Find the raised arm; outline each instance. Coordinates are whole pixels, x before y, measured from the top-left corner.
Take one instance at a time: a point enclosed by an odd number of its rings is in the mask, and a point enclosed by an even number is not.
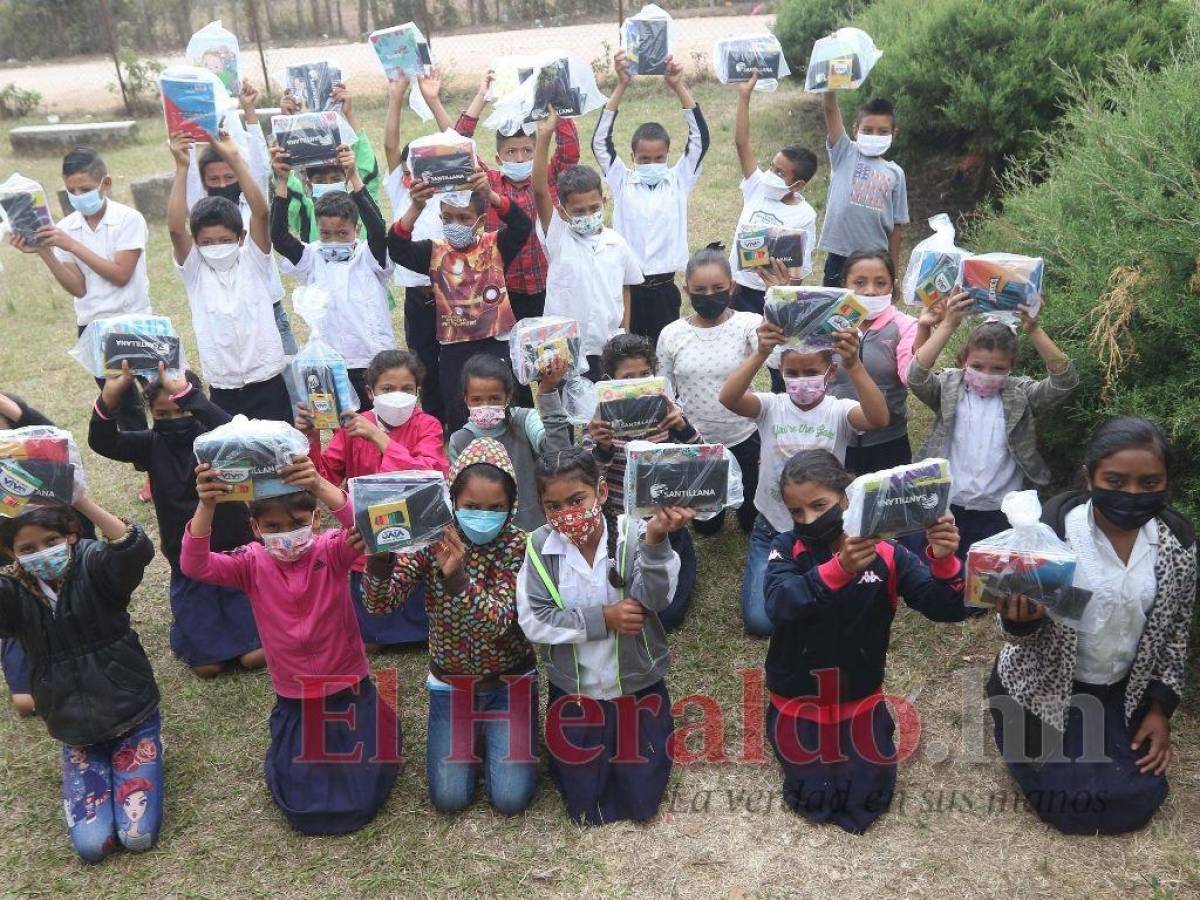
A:
[[[442,76],[440,69],[434,67],[428,75],[418,76],[418,87],[429,108],[433,114],[439,131],[449,130],[452,126],[452,122],[441,100]]]
[[[750,105],[753,92],[758,77],[755,73],[749,81],[739,85],[739,95],[735,121],[735,146],[742,171],[743,177],[747,178],[758,170],[757,161],[755,157],[750,134]]]
[[[548,231],[554,211],[554,201],[549,180],[550,138],[556,127],[557,113],[552,109],[547,117],[538,123],[537,137],[532,177],[536,211],[543,230]]]
[[[475,120],[479,118],[486,104],[491,85],[495,77],[495,70],[489,69],[482,78],[475,94],[464,111],[463,115]]]
[[[189,158],[194,144],[192,138],[185,133],[180,132],[170,136],[169,145],[175,164],[175,175],[167,206],[167,225],[173,248],[175,262],[182,266],[191,251],[193,244],[188,224],[188,209],[186,196]]]
[[[291,167],[287,160],[287,152],[281,147],[277,145],[271,148],[272,166],[275,173],[275,185],[272,199],[270,224],[272,245],[277,252],[294,266],[299,265],[304,251],[304,243],[291,233],[289,226],[289,215],[290,203],[288,183],[291,172]]]
[[[842,137],[847,136],[838,99],[838,91],[827,91],[822,95],[823,111],[827,133],[827,144],[830,148],[835,145]]]
[[[400,126],[404,104],[410,85],[408,78],[401,72],[394,81],[390,81],[388,87],[388,105],[384,133],[384,145],[385,157],[389,171],[395,170],[401,163],[402,144],[400,134]]]
[[[757,328],[758,343],[756,350],[745,359],[730,375],[720,390],[718,398],[720,403],[735,414],[748,418],[757,418],[761,411],[761,402],[752,390],[753,379],[765,363],[775,347],[781,345],[786,339],[782,331],[779,327],[764,321]]]
[[[627,69],[624,50],[618,50],[614,57],[614,67],[617,77],[617,83],[605,107],[601,112],[592,139],[592,147],[594,155],[603,173],[607,175],[618,158],[613,140],[613,129],[617,112],[622,98],[632,78]]]
[[[935,310],[927,314],[923,313],[918,322],[918,338],[914,338],[914,348],[922,331],[927,331],[930,335],[916,350],[914,358],[921,369],[932,370],[941,354],[962,322],[972,301],[967,293],[959,292],[947,300],[944,312]],[[938,315],[942,316],[932,331],[928,331],[931,320]]]
[[[859,332],[853,328],[834,333],[834,347],[843,367],[855,389],[860,405],[848,415],[849,423],[859,431],[875,430],[886,427],[891,417],[885,398],[861,361]]]

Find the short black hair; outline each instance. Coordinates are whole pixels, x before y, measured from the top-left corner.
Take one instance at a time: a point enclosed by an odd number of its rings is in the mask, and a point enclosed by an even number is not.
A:
[[[386,371],[397,368],[406,369],[412,373],[419,389],[425,375],[425,368],[416,354],[408,350],[393,350],[381,351],[373,357],[368,366],[364,377],[365,383],[373,389]]]
[[[244,232],[244,225],[241,211],[237,205],[225,197],[213,195],[204,197],[197,201],[190,214],[189,227],[193,239],[197,236],[200,230],[206,227],[221,226],[228,228],[240,237]]]
[[[80,172],[85,172],[98,180],[103,179],[108,173],[107,167],[104,161],[95,150],[85,147],[75,147],[64,156],[62,164],[62,174],[64,178]]]
[[[143,396],[147,406],[151,405],[166,388],[157,377],[148,381],[143,388]],[[187,381],[196,391],[203,391],[203,385],[199,376],[194,372],[189,369],[184,371],[184,376]]]
[[[506,396],[512,397],[514,389],[514,377],[511,367],[507,361],[498,357],[488,354],[476,354],[468,358],[463,367],[461,375],[461,390],[465,394],[471,377],[486,380],[496,380],[502,383]]]
[[[257,519],[264,515],[274,506],[282,506],[288,513],[299,512],[314,512],[318,507],[316,496],[304,490],[291,493],[253,501],[248,504],[248,513],[250,518]]]
[[[568,168],[561,172],[557,180],[557,191],[560,204],[565,204],[571,195],[587,193],[593,191],[600,191],[603,198],[602,182],[599,174],[588,166],[576,165]]]
[[[1172,462],[1172,456],[1166,435],[1158,425],[1145,418],[1129,416],[1112,418],[1100,425],[1094,433],[1084,453],[1083,463],[1089,475],[1094,475],[1099,463],[1106,458],[1128,449],[1146,449],[1155,454],[1163,463],[1169,475]]]
[[[330,191],[317,199],[314,205],[314,211],[317,218],[329,217],[343,219],[357,225],[359,218],[358,209],[354,201],[346,191]]]
[[[888,98],[877,97],[868,101],[858,108],[856,119],[856,123],[860,121],[864,116],[873,115],[880,115],[890,117],[894,126],[896,117],[894,104]]]
[[[211,164],[224,161],[211,145],[207,145],[200,153],[197,158],[197,168],[202,181],[205,177],[206,169]]]
[[[505,134],[498,130],[496,133],[496,146],[497,152],[501,151],[507,141],[519,138],[532,140],[536,142],[536,134],[526,134],[522,128],[518,128],[518,130],[511,134]]]
[[[814,152],[806,148],[795,145],[788,145],[779,149],[779,153],[785,157],[792,164],[797,180],[810,181],[818,169],[818,158]]]
[[[636,154],[639,141],[664,141],[669,149],[671,141],[669,133],[659,122],[646,122],[636,127],[631,140],[631,150]]]
[[[826,450],[800,450],[785,462],[780,478],[780,491],[785,485],[812,483],[838,493],[844,493],[847,486],[853,481],[853,477],[832,453]]]
[[[318,175],[333,174],[344,175],[344,171],[341,166],[334,164],[326,164],[307,167],[304,172],[311,182],[311,179],[314,174]]]
[[[16,537],[22,528],[29,525],[38,526],[65,536],[71,535],[80,536],[81,528],[79,517],[72,508],[62,503],[55,502],[46,505],[28,506],[18,515],[10,518],[0,518],[0,546],[11,554]]]
[[[632,359],[647,359],[652,371],[657,371],[657,359],[654,347],[648,338],[640,334],[629,333],[615,335],[604,345],[601,355],[601,368],[603,374],[612,377],[619,363]]]
[[[517,503],[517,485],[510,474],[491,463],[483,462],[477,462],[463,468],[455,478],[450,486],[450,494],[452,502],[456,503],[459,494],[472,478],[477,477],[489,482],[502,485],[511,511]]]

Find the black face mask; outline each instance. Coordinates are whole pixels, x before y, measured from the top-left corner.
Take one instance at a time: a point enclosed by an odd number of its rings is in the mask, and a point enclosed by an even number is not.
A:
[[[1120,529],[1130,531],[1138,529],[1159,514],[1167,505],[1167,491],[1138,493],[1116,490],[1093,488],[1091,492],[1092,501],[1096,509],[1100,511],[1107,520]]]
[[[796,537],[807,545],[830,545],[843,531],[843,511],[841,507],[835,505],[826,511],[813,522],[802,524],[794,523],[794,533]]]
[[[700,318],[711,321],[716,320],[728,308],[731,298],[731,293],[726,291],[710,294],[701,294],[689,293],[689,297],[694,310]]]
[[[193,416],[187,415],[182,417],[154,420],[153,430],[171,444],[190,443],[199,431],[199,426]]]
[[[219,196],[229,200],[235,204],[239,204],[242,193],[240,185],[236,182],[222,187],[210,188],[206,188],[208,196]]]

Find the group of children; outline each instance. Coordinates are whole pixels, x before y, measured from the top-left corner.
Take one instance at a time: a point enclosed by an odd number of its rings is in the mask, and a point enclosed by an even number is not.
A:
[[[513,815],[529,806],[538,782],[541,678],[545,677],[547,765],[572,820],[589,825],[654,818],[671,772],[668,632],[683,624],[697,579],[697,536],[720,532],[725,514],[700,522],[690,508],[660,507],[648,521],[623,515],[627,443],[597,416],[576,442],[560,393],[568,365],[554,362],[527,391],[515,384],[505,339],[517,320],[548,313],[576,320],[589,379],[665,376],[673,399],[649,441],[723,444],[740,465],[745,499],[735,516],[748,541],[740,601],[746,632],[767,637],[767,732],[784,771],[783,796],[799,815],[861,833],[889,807],[897,776],[893,718],[881,700],[890,626],[900,599],[935,622],[966,619],[962,563],[969,545],[1008,527],[999,507],[1007,492],[1051,482],[1037,447],[1037,420],[1077,386],[1071,363],[1033,319],[981,322],[965,336],[955,367],[933,370],[969,310],[964,293],[910,317],[895,305],[901,227],[908,219],[903,169],[886,159],[896,115],[884,99],[864,104],[849,135],[833,94],[824,95],[831,184],[821,233],[802,191],[819,167],[812,151],[787,144],[760,170],[748,133],[753,81],[741,87],[734,139],[744,178],[739,226],[781,226],[811,235],[801,266],[745,272],[719,245],[688,254],[687,207],[709,145],[708,128],[673,59],[664,78],[683,108],[688,144],[672,166],[669,133],[657,122],[638,126],[625,163],[611,138],[619,105],[632,80],[618,52],[617,84],[592,138],[600,173],[580,163],[576,125],[555,115],[496,139],[495,167],[480,160],[466,199],[446,199],[412,176],[398,135],[407,80],[390,85],[383,180],[361,127],[333,165],[296,173],[282,149],[221,134],[201,151],[183,134],[169,136],[177,171],[167,213],[174,262],[185,286],[208,397],[194,372],[103,378],[88,434],[93,451],[145,471],[171,576],[172,650],[201,677],[266,665],[276,694],[264,775],[273,800],[293,827],[307,834],[347,833],[368,823],[389,796],[403,756],[398,717],[369,675],[368,647],[429,640],[427,778],[433,806],[448,813],[471,804],[480,772],[494,808]],[[1088,631],[1068,628],[1019,595],[998,607],[1005,642],[988,685],[999,747],[1039,817],[1066,832],[1120,832],[1144,826],[1165,797],[1171,717],[1181,693],[1197,566],[1189,522],[1168,508],[1169,449],[1157,426],[1136,418],[1102,423],[1084,457],[1086,487],[1048,502],[1044,519],[1078,554],[1077,583],[1093,592]],[[19,709],[37,712],[64,747],[64,800],[71,839],[84,860],[154,845],[162,820],[163,767],[157,684],[126,610],[154,551],[145,533],[82,497],[69,507],[39,507],[0,522],[0,547],[15,560],[0,576],[4,670]],[[95,152],[76,149],[63,162],[73,213],[32,248],[75,300],[79,326],[110,314],[149,311],[145,221],[109,196],[112,180]],[[852,476],[912,461],[907,415],[909,389],[935,417],[922,457],[946,456],[953,476],[952,509],[916,543],[846,537],[841,520]],[[422,551],[365,555],[344,486],[356,475],[431,469],[447,475],[455,522]],[[310,445],[282,475],[294,492],[246,504],[218,502],[231,488],[192,455],[194,438],[237,415],[295,423]],[[324,444],[310,408],[290,402],[283,370],[296,348],[281,296],[280,270],[300,284],[309,328],[344,357],[362,406]],[[807,277],[814,245],[826,252],[825,282],[851,289],[868,313],[862,327],[835,332],[831,347],[796,346],[762,316],[765,289]],[[1103,706],[1105,760],[1081,762],[1083,722],[1070,700],[1082,691]],[[47,421],[17,398],[0,395],[0,426]],[[1049,370],[1041,381],[1015,374],[1021,332]],[[449,127],[436,71],[417,83],[441,128]],[[1066,755],[1038,765],[1043,723],[1062,732]],[[487,97],[490,75],[454,127],[472,136]],[[405,350],[395,347],[390,287],[404,287]],[[313,716],[322,728],[322,757],[306,742]],[[377,198],[382,180],[396,221],[388,228]],[[353,117],[350,92],[339,86],[342,115]],[[605,226],[606,182],[614,204],[613,226]],[[692,312],[681,318],[680,271]],[[765,364],[774,389],[753,388]],[[340,527],[320,529],[322,507]],[[1100,803],[1071,804],[1081,790]],[[252,125],[253,89],[242,97]]]

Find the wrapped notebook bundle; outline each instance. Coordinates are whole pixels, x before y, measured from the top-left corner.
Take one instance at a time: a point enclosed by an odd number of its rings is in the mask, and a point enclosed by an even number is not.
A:
[[[229,422],[197,437],[192,448],[198,462],[209,464],[223,483],[232,486],[234,490],[220,498],[220,502],[248,502],[297,492],[301,489],[284,483],[279,473],[293,462],[295,456],[308,454],[308,438],[292,426],[278,421],[250,419],[238,414]]]
[[[699,519],[711,518],[727,507],[740,507],[742,500],[741,473],[734,458],[724,445],[686,444],[664,444],[635,440],[626,445],[627,464],[624,479],[625,514],[639,517],[650,517],[657,508],[671,506],[697,509]]]
[[[414,182],[423,182],[433,187],[437,193],[444,193],[468,190],[476,168],[476,147],[473,139],[466,138],[451,130],[415,138],[409,145],[408,165]]]
[[[335,430],[342,425],[344,419],[356,413],[360,406],[360,400],[350,381],[348,370],[342,355],[315,337],[309,341],[293,359],[289,366],[287,382],[293,406],[303,403],[312,413],[313,428],[325,431]]]
[[[1035,318],[1040,310],[1044,266],[1042,258],[1000,253],[979,255],[967,255],[963,257],[959,277],[962,288],[972,299],[971,313],[1014,313],[1023,308]]]
[[[585,369],[581,348],[581,341],[578,324],[575,320],[559,316],[529,317],[517,322],[509,335],[510,357],[516,377],[523,386],[538,380],[554,361],[561,359],[566,362],[569,374],[577,374]]]
[[[626,19],[622,31],[622,46],[626,53],[627,71],[632,75],[665,75],[668,56],[671,51],[671,16],[656,4],[646,4],[637,14]]]
[[[841,28],[833,34],[819,39],[814,43],[806,75],[806,90],[811,93],[819,93],[836,90],[854,90],[859,88],[882,55],[868,34],[858,28]]]
[[[224,115],[232,106],[231,97],[219,77],[207,69],[190,66],[175,66],[164,69],[158,77],[168,135],[184,132],[197,141],[208,142],[218,133]]]
[[[311,113],[340,110],[340,103],[334,101],[332,96],[334,89],[343,79],[342,71],[336,63],[326,59],[289,66],[272,74],[273,79],[282,86],[285,91],[289,91],[304,112]]]
[[[389,80],[394,81],[403,75],[412,79],[428,73],[432,60],[428,42],[418,26],[413,21],[401,25],[374,31],[368,36],[368,40]]]
[[[833,332],[857,328],[867,315],[866,310],[851,291],[845,289],[801,286],[772,286],[767,291],[764,303],[764,317],[766,321],[781,328],[791,344],[815,347],[831,347]]]
[[[560,117],[577,118],[603,106],[607,99],[596,85],[595,74],[590,65],[558,49],[549,49],[523,64],[523,58],[505,56],[503,69],[498,72],[505,88],[510,88],[505,94],[498,85],[492,89],[499,97],[484,125],[504,135],[512,135],[521,132],[532,134],[538,121],[546,118],[552,106]],[[516,87],[510,87],[515,79]]]
[[[286,151],[289,164],[297,168],[328,165],[336,161],[340,143],[352,143],[353,138],[345,142],[338,114],[334,112],[316,112],[286,116],[282,115],[272,116],[271,125],[275,142]]]
[[[367,554],[390,552],[412,552],[433,543],[454,520],[448,485],[442,473],[435,471],[414,470],[356,477],[349,480],[349,500],[352,506],[356,527],[365,542]]]
[[[912,251],[902,286],[902,295],[904,302],[928,307],[948,299],[952,294],[957,283],[962,260],[968,253],[955,245],[955,227],[947,214],[940,213],[929,218],[928,223],[934,233],[917,244]]]
[[[160,362],[169,371],[182,371],[187,367],[182,352],[180,338],[168,317],[134,313],[94,320],[86,327],[69,354],[96,378],[120,376],[125,362],[134,374],[147,379],[157,378]]]
[[[37,233],[40,228],[54,224],[44,189],[40,184],[18,173],[14,174],[0,184],[0,220],[10,232],[20,238],[30,247],[37,247],[40,243]]]
[[[53,503],[71,504],[83,491],[86,481],[77,445],[69,432],[50,426],[31,426],[0,432],[0,516],[17,516],[26,506]]]
[[[847,536],[889,538],[925,530],[948,511],[951,491],[951,480],[948,460],[939,458],[930,459],[859,476],[845,489],[849,504],[844,517],[844,531]]]
[[[238,96],[241,90],[240,51],[237,36],[223,27],[220,19],[209,23],[192,35],[185,50],[185,56],[189,65],[208,70],[218,78],[232,97]]]
[[[641,437],[656,431],[663,420],[670,412],[670,405],[665,378],[653,376],[645,378],[599,381],[595,386],[597,405],[596,415],[611,428],[615,436],[620,438]]]
[[[773,226],[751,227],[740,228],[736,236],[739,269],[743,270],[770,266],[773,261],[780,261],[787,269],[803,267],[805,251],[805,232]]]
[[[774,35],[763,34],[721,40],[714,45],[713,66],[719,82],[723,84],[743,83],[748,81],[756,74],[759,79],[755,90],[772,91],[778,87],[778,79],[791,74],[778,39]]]

